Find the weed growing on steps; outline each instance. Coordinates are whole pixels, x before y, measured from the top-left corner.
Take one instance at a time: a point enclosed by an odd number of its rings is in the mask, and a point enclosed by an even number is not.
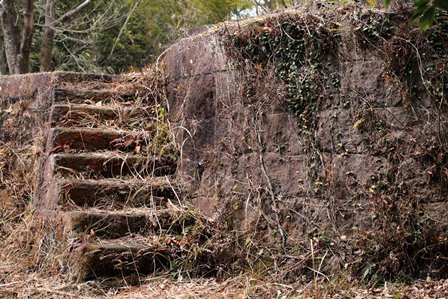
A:
[[[141,105],[151,107],[147,116],[143,118],[134,116],[127,119],[130,124],[129,129],[137,131],[146,132],[150,135],[148,142],[141,143],[138,152],[136,144],[134,154],[149,159],[141,165],[141,171],[137,169],[129,169],[126,179],[132,177],[143,184],[150,182],[143,179],[161,171],[155,163],[151,163],[151,160],[164,159],[170,160],[174,166],[178,158],[177,149],[170,127],[167,116],[166,104],[163,89],[158,83],[152,86],[151,82],[157,82],[161,77],[157,74],[144,74],[138,85],[135,81],[134,89],[127,90],[137,97],[136,103],[130,103],[137,107]],[[182,232],[177,231],[174,221],[170,227],[160,231],[161,235],[157,243],[146,235],[138,242],[150,244],[154,243],[168,255],[162,258],[165,262],[163,266],[153,270],[158,274],[167,272],[182,275],[199,271],[199,266],[188,266],[196,261],[193,248],[200,247],[203,242],[200,238],[206,238],[200,216],[185,203],[178,200],[179,207],[168,204],[167,210],[188,218],[184,219],[177,219],[182,227]],[[76,232],[82,234],[73,236],[74,241],[73,248],[82,249],[83,238],[89,238],[88,231]],[[127,160],[119,161],[116,165],[119,169],[118,174],[123,175],[120,170],[126,170]],[[150,190],[146,189],[146,199],[143,194],[143,199],[146,204],[154,200]],[[153,214],[155,223],[164,222],[161,217]],[[126,199],[126,212],[132,211],[132,206],[127,205],[132,203]],[[117,106],[127,105],[117,98]],[[96,227],[90,227],[99,235],[100,230]],[[135,211],[144,212],[145,208],[139,207]],[[145,75],[149,75],[150,83],[146,82]],[[109,100],[107,105],[111,106],[115,103]],[[64,272],[70,273],[69,266]],[[115,259],[120,261],[120,253]],[[89,274],[80,272],[81,276]],[[92,175],[86,172],[88,178]],[[191,224],[190,219],[196,220]],[[127,140],[121,141],[124,145]],[[87,265],[81,265],[87,269]],[[191,258],[184,258],[191,255]],[[101,122],[101,117],[97,121]],[[168,184],[171,185],[167,178]]]
[[[0,147],[0,189],[2,213],[4,220],[0,224],[0,231],[5,233],[0,239],[2,245],[6,244],[7,248],[19,244],[22,251],[15,250],[2,252],[1,257],[7,264],[7,273],[1,282],[10,282],[20,275],[21,270],[34,271],[40,275],[59,275],[63,279],[68,279],[72,270],[67,263],[67,257],[71,254],[64,249],[73,250],[71,246],[94,237],[88,232],[77,232],[64,238],[63,226],[58,219],[51,221],[32,218],[28,211],[22,214],[24,207],[28,205],[34,195],[33,185],[24,178],[18,178],[24,173],[35,179],[40,176],[26,168],[24,163],[37,162],[39,153],[29,153],[27,147],[23,154],[30,154],[32,159],[22,154],[19,143],[18,149],[2,143]],[[104,170],[105,164],[113,162],[111,159],[127,155],[131,151],[142,158],[142,171],[150,176],[159,168],[151,164],[151,159],[166,158],[174,164],[179,156],[166,113],[166,104],[162,88],[159,81],[161,77],[146,73],[126,76],[119,82],[108,83],[100,82],[92,82],[87,85],[70,83],[63,84],[64,88],[75,90],[88,88],[87,93],[98,88],[107,89],[102,98],[69,97],[62,99],[65,103],[73,101],[92,105],[94,100],[98,106],[117,107],[123,106],[132,107],[152,105],[153,109],[148,109],[143,117],[124,113],[118,113],[119,121],[126,121],[128,125],[126,129],[146,134],[144,138],[151,139],[143,141],[137,136],[133,139],[116,140],[118,144],[112,141],[108,149],[107,144],[101,152],[111,150],[115,152],[124,151],[124,155],[117,154],[98,168]],[[160,246],[170,252],[173,258],[163,271],[185,275],[192,273],[203,274],[201,264],[196,264],[199,256],[203,256],[202,244],[210,237],[205,232],[206,220],[186,203],[172,199],[178,207],[166,201],[166,210],[180,214],[177,220],[181,225],[181,231],[177,230],[174,224],[163,231],[167,239],[160,239]],[[22,133],[21,124],[14,125],[14,121],[23,122],[22,117],[8,117],[14,112],[12,108],[5,111],[0,110],[0,123],[2,127],[11,129],[9,133]],[[130,192],[129,196],[136,197],[136,205],[156,205],[157,198],[152,197],[153,192],[147,188]],[[74,127],[89,127],[104,126],[100,115],[86,115]],[[15,202],[22,205],[16,216],[12,207],[5,207],[2,202],[13,195]],[[86,170],[85,173],[74,173],[79,179],[100,178],[97,172]],[[136,169],[130,169],[129,176],[139,181],[142,185],[150,183],[151,180],[143,179]],[[132,201],[118,197],[125,202],[114,207],[108,206],[112,210],[125,206],[132,212]],[[17,198],[20,194],[13,192],[16,187],[11,183],[15,181],[25,183],[26,187],[16,188],[27,198]],[[29,133],[25,129],[26,136],[18,136],[15,141],[31,145]],[[9,263],[23,258],[24,265],[22,269],[10,268]],[[127,160],[117,160],[117,170],[114,174],[121,175]],[[179,193],[166,176],[168,192]],[[60,149],[69,152],[83,151],[60,144]],[[123,94],[135,96],[136,101],[132,103],[123,98]],[[107,128],[120,129],[121,122],[108,124]],[[107,196],[105,204],[109,204],[114,198]],[[150,245],[151,237],[140,241]],[[17,102],[19,111],[24,106],[22,102]],[[4,137],[3,130],[0,135],[2,142]],[[62,123],[67,127],[73,127],[68,123]],[[17,223],[20,228],[12,228]],[[153,222],[162,221],[160,217]],[[162,197],[166,191],[160,191]],[[73,202],[67,199],[68,204]],[[68,114],[67,120],[71,119]],[[39,169],[36,165],[35,170]]]

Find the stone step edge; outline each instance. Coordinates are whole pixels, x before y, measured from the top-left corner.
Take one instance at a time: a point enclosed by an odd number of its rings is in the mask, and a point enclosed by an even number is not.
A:
[[[122,130],[91,128],[70,128],[56,127],[54,128],[50,128],[47,139],[46,148],[46,152],[65,151],[73,149],[78,150],[86,150],[90,151],[101,150],[111,150],[134,151],[138,145],[140,147],[149,144],[152,134],[146,131],[130,131]]]
[[[170,158],[158,157],[153,158],[145,156],[130,154],[126,154],[111,152],[107,152],[97,153],[94,152],[90,153],[56,153],[51,155],[46,163],[45,169],[47,181],[56,173],[63,174],[83,175],[84,173],[88,173],[100,176],[103,178],[121,177],[130,175],[136,177],[143,177],[171,175],[174,174],[177,168],[177,162]]]
[[[84,100],[91,99],[94,101],[99,101],[111,99],[121,102],[132,101],[135,97],[135,90],[129,91],[118,90],[113,88],[107,89],[108,88],[100,89],[84,89],[62,88],[54,88],[52,93],[52,97],[53,103],[62,103],[67,101],[74,100],[72,101],[80,100]]]
[[[136,275],[145,275],[169,269],[170,261],[176,257],[174,250],[160,244],[150,243],[146,245],[136,244],[129,242],[125,244],[119,239],[116,240],[98,243],[86,243],[72,249],[68,259],[70,267],[72,279],[79,280],[96,279],[100,277],[110,277]]]
[[[128,236],[137,235],[147,236],[150,235],[183,235],[187,232],[189,227],[202,224],[201,219],[192,213],[185,209],[176,209],[172,208],[162,209],[156,209],[130,209],[119,211],[107,211],[96,209],[74,210],[66,212],[59,212],[59,218],[61,219],[64,229],[64,235],[70,237],[92,234],[99,238],[104,240],[111,239],[116,239]]]
[[[100,180],[57,179],[53,179],[47,189],[47,195],[42,197],[41,200],[33,202],[34,207],[38,209],[55,209],[70,210],[77,207],[85,208],[90,207],[103,206],[107,205],[114,209],[118,206],[124,207],[135,204],[144,208],[146,203],[151,203],[157,206],[182,205],[186,200],[183,187],[175,182],[173,176],[166,176],[164,177],[154,177],[144,180],[98,179]],[[149,199],[153,201],[148,202],[144,199],[146,192]],[[145,202],[141,203],[142,198]],[[130,199],[132,201],[125,202]],[[133,196],[129,198],[126,196]]]

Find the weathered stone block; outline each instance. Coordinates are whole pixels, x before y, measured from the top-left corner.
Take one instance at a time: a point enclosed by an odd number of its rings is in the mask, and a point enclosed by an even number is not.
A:
[[[390,169],[391,166],[386,158],[373,156],[366,154],[353,154],[348,156],[336,155],[333,157],[329,166],[331,170],[332,180],[344,182],[348,182],[352,181],[361,186],[368,187],[375,180],[386,175]]]
[[[205,33],[180,40],[179,42],[175,44],[167,51],[163,61],[164,61],[164,67],[169,81],[175,81],[196,76],[214,73],[221,71],[225,71],[229,69],[229,65],[227,62],[227,58],[217,36],[212,33]]]
[[[360,107],[358,106],[364,105],[368,107],[391,107],[404,106],[403,99],[398,85],[385,79],[385,69],[386,65],[384,61],[379,59],[374,60],[349,62],[342,63],[341,68],[342,77],[341,82],[341,91],[345,98],[344,106]]]

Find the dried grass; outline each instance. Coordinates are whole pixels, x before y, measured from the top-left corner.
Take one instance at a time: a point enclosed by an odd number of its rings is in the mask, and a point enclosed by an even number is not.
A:
[[[93,281],[82,283],[69,283],[57,277],[43,277],[36,273],[19,273],[9,276],[8,282],[0,282],[0,297],[5,298],[113,298],[117,299],[132,298],[207,298],[211,299],[226,298],[242,299],[247,298],[259,298],[263,299],[280,298],[353,298],[359,299],[406,298],[424,299],[429,298],[443,298],[448,292],[448,280],[436,282],[417,281],[414,286],[396,285],[387,285],[382,288],[368,288],[360,286],[352,282],[343,281],[336,286],[331,286],[320,280],[318,286],[320,295],[316,296],[316,290],[312,283],[296,283],[287,285],[268,280],[262,280],[246,275],[240,275],[224,281],[218,281],[213,278],[199,278],[195,279],[183,278],[174,279],[169,276],[163,276],[142,278],[140,286],[128,286],[124,281],[108,280]],[[3,274],[5,269],[4,265],[0,265],[0,273]]]

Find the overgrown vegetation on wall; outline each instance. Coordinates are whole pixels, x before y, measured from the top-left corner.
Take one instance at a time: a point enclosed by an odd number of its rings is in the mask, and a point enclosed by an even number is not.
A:
[[[408,23],[410,11],[388,13],[359,9],[348,15],[340,9],[330,15],[314,10],[299,14],[287,14],[261,20],[246,26],[230,28],[223,31],[224,46],[244,79],[241,90],[241,97],[252,104],[265,95],[262,86],[269,84],[266,79],[273,72],[285,90],[284,104],[296,118],[303,152],[307,157],[307,171],[314,194],[308,195],[324,202],[335,200],[334,213],[347,213],[337,201],[368,207],[361,224],[358,219],[363,215],[350,216],[354,228],[350,245],[336,239],[346,235],[339,229],[347,219],[333,224],[337,231],[321,228],[324,223],[314,224],[307,233],[315,261],[315,253],[321,261],[318,270],[308,263],[308,269],[321,271],[330,259],[326,254],[343,256],[347,267],[360,277],[374,283],[392,279],[404,279],[412,277],[447,277],[448,269],[444,261],[448,255],[448,245],[446,221],[437,220],[437,213],[429,213],[427,207],[445,201],[448,188],[448,135],[447,126],[448,92],[447,59],[448,47],[447,14],[439,12],[433,28],[423,32]],[[347,173],[341,178],[335,178],[330,165],[339,158],[348,163],[358,154],[385,160],[386,169],[374,174],[364,182],[356,179],[357,174]],[[384,65],[381,80],[372,92],[363,90],[363,82],[356,82],[357,86],[350,85],[352,75],[347,71],[352,62],[356,68],[356,55],[363,64],[368,58]],[[338,122],[337,113],[348,113],[352,117],[343,129],[323,142],[336,142],[334,152],[329,154],[318,137],[322,130],[320,118],[325,111],[334,111],[334,118],[329,121]],[[277,223],[280,233],[289,224],[282,216],[289,212],[283,203],[282,208],[272,209],[270,213],[278,214],[281,219]],[[412,116],[414,121],[394,119],[394,115],[387,115],[394,108]],[[351,140],[344,140],[344,129],[361,140],[354,150],[349,148]],[[392,90],[400,100],[392,105],[385,105],[388,93],[380,88]],[[294,241],[307,252],[306,239]],[[283,95],[268,94],[273,102]],[[271,203],[275,202],[281,194],[274,194]],[[284,252],[291,252],[292,248],[283,247]],[[368,148],[359,152],[360,145]],[[369,81],[369,74],[367,69],[365,75]]]
[[[374,228],[368,231],[360,238],[361,244],[365,249],[363,276],[368,279],[373,278],[380,281],[405,277],[447,277],[448,269],[444,261],[448,252],[448,240],[446,236],[446,222],[437,222],[435,215],[429,215],[422,206],[431,201],[446,201],[446,191],[441,191],[437,200],[427,189],[440,190],[448,190],[448,133],[446,125],[448,106],[448,71],[447,64],[448,34],[448,14],[440,13],[434,27],[429,30],[422,32],[404,22],[396,22],[393,16],[374,14],[367,15],[371,24],[357,33],[359,37],[368,48],[374,47],[385,61],[384,80],[397,84],[402,97],[401,105],[410,110],[415,110],[416,120],[422,122],[422,126],[405,127],[406,135],[395,144],[387,144],[378,154],[387,157],[389,162],[396,167],[383,176],[376,179],[375,188],[369,195],[375,215]],[[410,167],[420,170],[414,177],[408,173]],[[392,130],[386,126],[381,130]],[[380,139],[377,143],[384,142]]]

